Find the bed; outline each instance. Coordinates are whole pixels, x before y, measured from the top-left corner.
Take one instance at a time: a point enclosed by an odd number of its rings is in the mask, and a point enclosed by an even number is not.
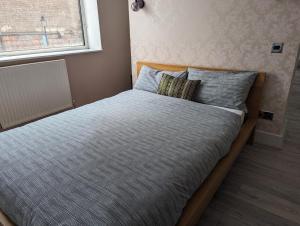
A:
[[[248,114],[245,121],[241,120],[242,115],[227,110],[188,101],[137,90],[130,90],[113,97],[73,110],[0,134],[0,210],[1,208],[0,221],[6,226],[14,223],[18,225],[173,225],[185,226],[195,225],[245,144],[253,138],[259,111],[262,90],[265,77],[265,73],[259,73],[247,100]],[[144,62],[137,62],[137,72],[144,65],[163,70],[180,71],[188,66],[166,65]],[[223,69],[204,69],[209,70],[225,70]]]

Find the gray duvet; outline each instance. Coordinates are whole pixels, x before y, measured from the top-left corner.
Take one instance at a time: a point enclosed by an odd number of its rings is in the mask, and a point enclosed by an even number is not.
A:
[[[188,200],[209,174],[216,164],[228,151],[240,128],[240,117],[224,110],[201,104],[159,95],[143,91],[131,90],[110,98],[73,110],[0,134],[0,208],[18,225],[42,226],[49,225],[81,226],[112,225],[136,225],[171,226],[176,224]]]

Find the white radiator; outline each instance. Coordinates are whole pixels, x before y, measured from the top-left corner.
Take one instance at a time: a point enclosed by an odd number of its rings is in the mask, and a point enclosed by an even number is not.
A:
[[[57,60],[56,61],[52,61],[14,66],[0,68],[0,123],[3,129],[6,129],[17,125],[26,122],[72,107],[73,106],[65,60]]]

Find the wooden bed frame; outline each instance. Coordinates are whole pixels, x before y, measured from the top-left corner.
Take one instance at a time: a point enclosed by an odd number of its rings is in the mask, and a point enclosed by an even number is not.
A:
[[[201,216],[216,192],[238,156],[247,142],[253,143],[256,124],[259,116],[260,106],[262,96],[263,86],[265,81],[266,73],[260,72],[250,92],[247,100],[248,116],[237,137],[233,143],[229,152],[226,157],[219,161],[219,162],[211,173],[194,194],[188,202],[178,222],[177,226],[194,226],[198,224]],[[237,70],[214,68],[199,67],[179,65],[170,65],[146,62],[137,62],[137,73],[138,75],[143,65],[159,70],[176,71],[183,71],[190,67],[204,70],[215,71],[241,71]],[[7,226],[12,226],[14,225],[0,209],[0,225]]]

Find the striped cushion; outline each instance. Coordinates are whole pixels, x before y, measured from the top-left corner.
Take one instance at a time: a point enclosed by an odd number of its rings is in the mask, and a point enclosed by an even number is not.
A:
[[[187,77],[187,72],[185,71],[174,72],[170,71],[160,71],[147,66],[144,66],[142,67],[137,80],[134,86],[134,89],[142,90],[154,93],[157,93],[159,85],[161,79],[163,74],[168,74],[174,77],[188,78]]]
[[[180,98],[188,100],[191,100],[196,89],[198,85],[202,81],[198,80],[188,80],[184,78],[176,78],[167,74],[163,74],[159,86],[158,90],[158,94],[173,97]]]

